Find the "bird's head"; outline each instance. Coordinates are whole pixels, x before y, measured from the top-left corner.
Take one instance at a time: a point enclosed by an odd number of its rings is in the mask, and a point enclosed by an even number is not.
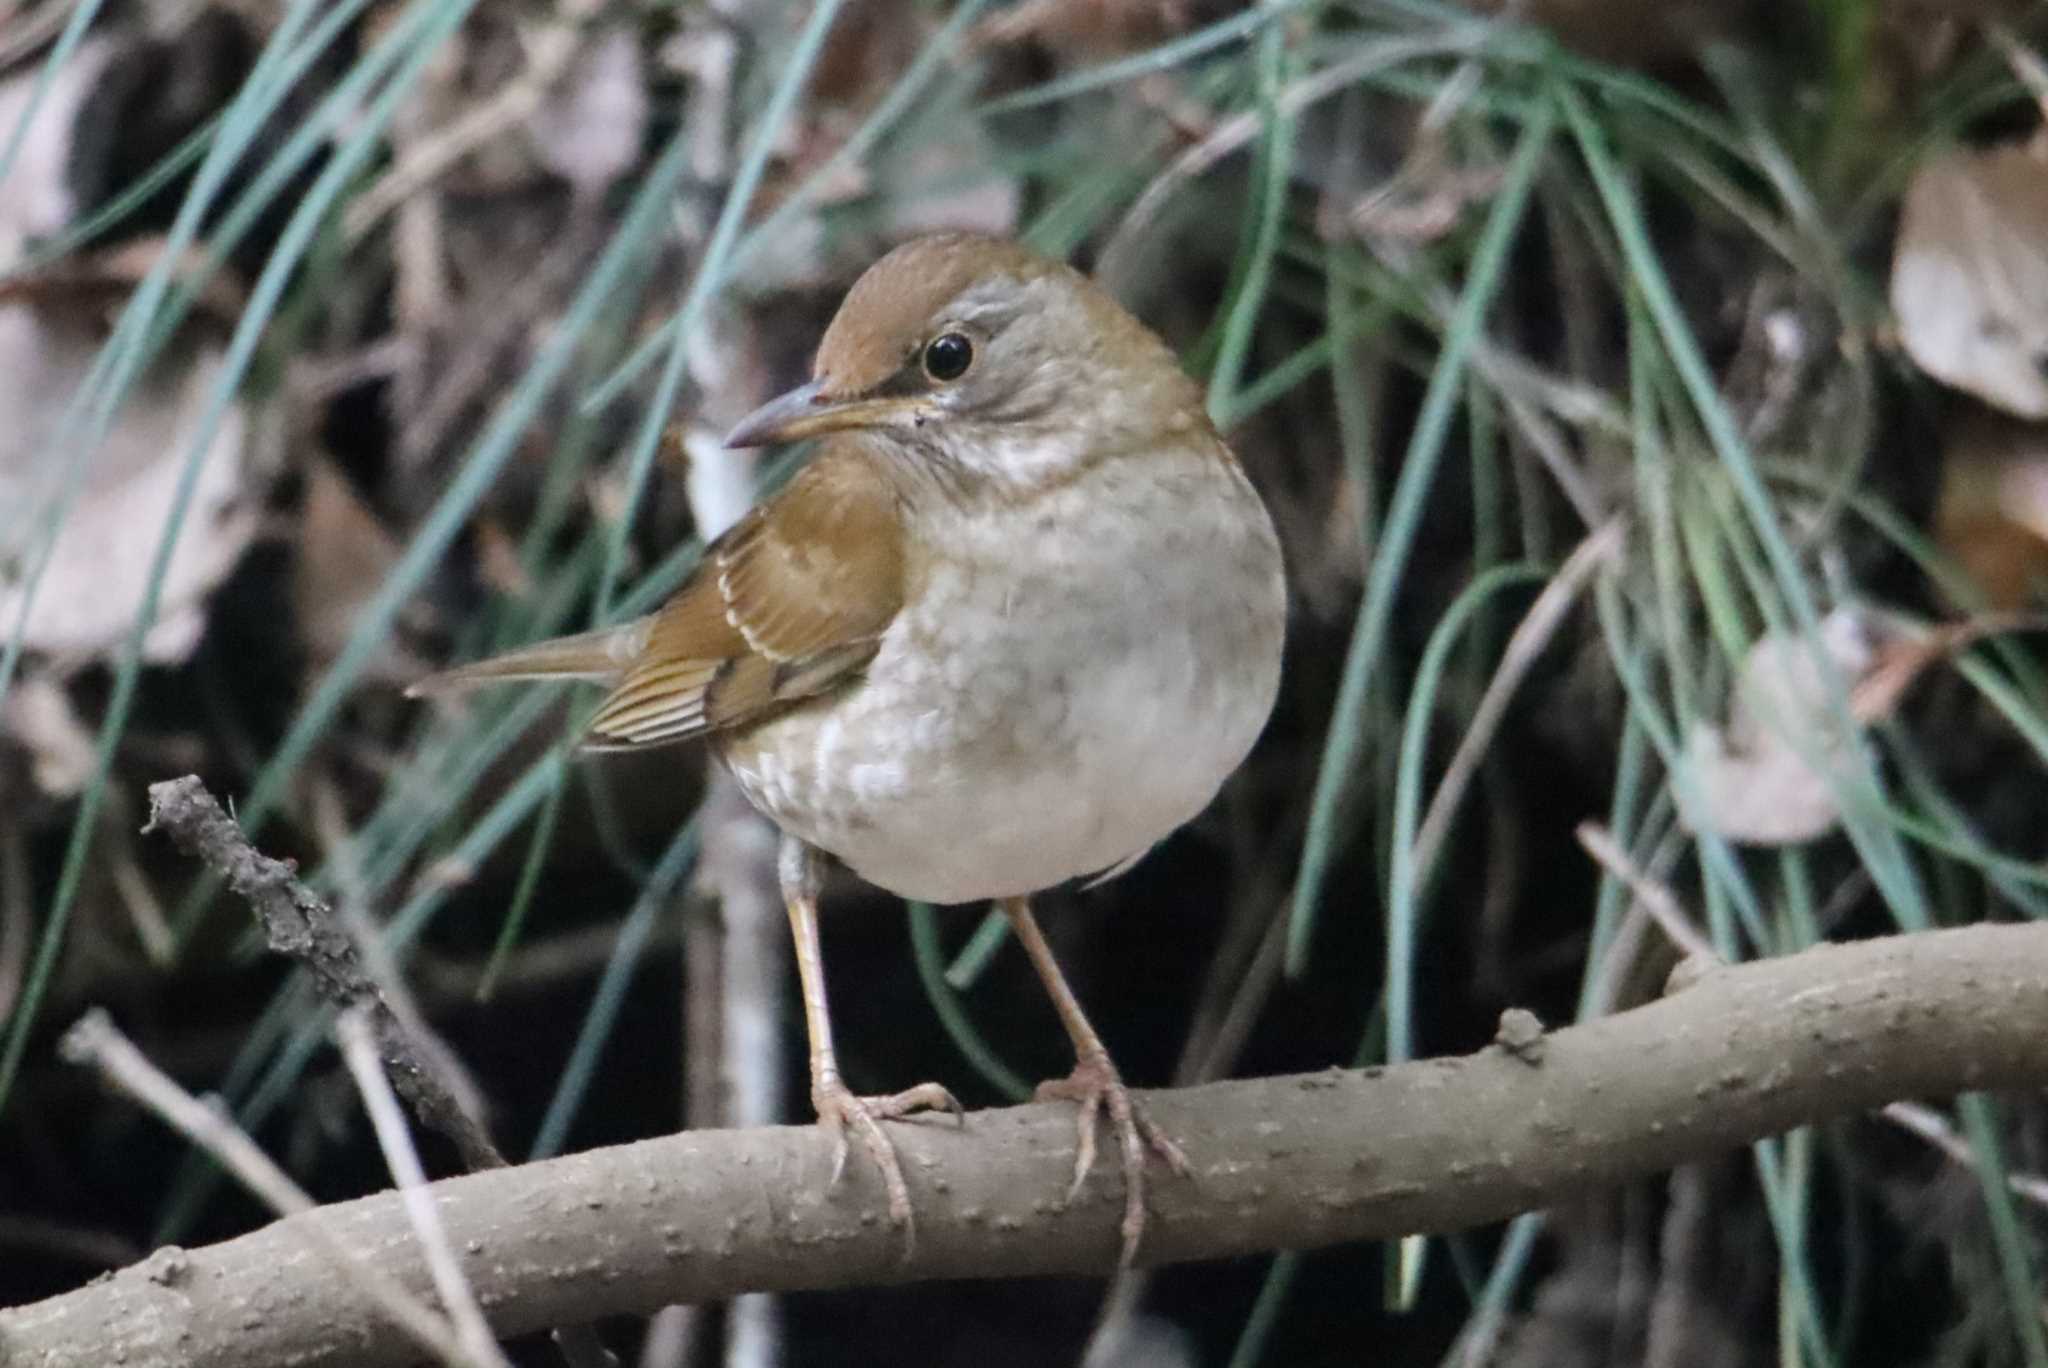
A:
[[[862,431],[909,459],[949,463],[963,474],[1007,484],[1028,484],[1059,476],[1076,465],[1203,423],[1200,392],[1165,345],[1094,283],[1071,268],[1009,241],[965,233],[943,233],[912,240],[880,259],[853,286],[821,341],[810,382],[769,402],[742,421],[727,438],[730,446],[755,446],[850,430]]]

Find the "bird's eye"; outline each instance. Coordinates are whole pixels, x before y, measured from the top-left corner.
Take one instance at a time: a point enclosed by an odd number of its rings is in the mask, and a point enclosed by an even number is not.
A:
[[[959,333],[949,332],[935,338],[926,345],[923,357],[924,369],[932,379],[942,382],[954,381],[966,372],[973,360],[973,347],[968,338]]]

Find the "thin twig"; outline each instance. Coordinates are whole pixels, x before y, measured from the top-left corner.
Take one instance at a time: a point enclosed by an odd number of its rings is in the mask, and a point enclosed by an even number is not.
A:
[[[1710,940],[1695,926],[1669,887],[1645,874],[1621,847],[1604,825],[1589,819],[1575,829],[1576,837],[1589,855],[1628,885],[1640,905],[1683,953],[1715,964],[1723,962]]]
[[[382,1068],[367,1008],[355,1005],[342,1013],[335,1023],[335,1033],[345,1063],[355,1083],[421,1249],[438,1296],[455,1329],[466,1362],[491,1368],[509,1368],[509,1364],[492,1334],[441,1223],[427,1180],[396,1095]]]
[[[1467,726],[1420,825],[1413,848],[1413,868],[1426,879],[1471,778],[1475,774],[1516,690],[1556,631],[1595,569],[1612,561],[1619,551],[1623,534],[1623,523],[1617,516],[1592,530],[1570,555],[1528,609],[1505,646],[1499,664]]]
[[[713,776],[702,806],[704,835],[698,884],[718,904],[720,963],[717,975],[718,1115],[690,1117],[691,1125],[756,1126],[776,1122],[787,1089],[784,1014],[778,1009],[789,964],[783,905],[776,867],[778,836],[773,826],[748,803],[730,776],[720,771]],[[689,461],[685,492],[698,533],[709,540],[744,517],[756,491],[754,453],[729,449],[702,428],[683,435]],[[735,1299],[726,1310],[724,1361],[726,1368],[764,1368],[783,1357],[782,1311],[778,1297],[758,1293]],[[693,367],[693,378],[709,395],[734,388],[704,362]],[[758,402],[760,395],[750,395],[742,403]]]
[[[58,1221],[22,1215],[0,1214],[0,1250],[32,1258],[47,1268],[51,1262],[74,1263],[99,1269],[112,1269],[135,1262],[145,1252],[126,1237],[116,1233],[66,1224]]]
[[[366,969],[363,950],[334,911],[300,882],[292,865],[260,854],[195,775],[150,786],[151,820],[145,831],[162,827],[184,849],[221,874],[263,922],[271,949],[301,961],[322,995],[340,1009],[362,1008],[389,1078],[420,1122],[448,1137],[471,1172],[499,1168],[507,1163],[478,1119],[461,1102],[466,1092],[439,1058],[418,1039]],[[588,1325],[569,1325],[552,1332],[559,1350],[572,1368],[615,1368],[616,1362]]]
[[[444,1364],[467,1368],[468,1360],[451,1328],[396,1281],[341,1244],[316,1215],[316,1203],[220,1110],[195,1098],[157,1068],[122,1034],[102,1008],[90,1011],[65,1034],[58,1049],[66,1061],[94,1068],[113,1086],[153,1112],[220,1163],[234,1177],[280,1216],[307,1218],[292,1223],[295,1231],[336,1267],[397,1325]]]
[[[1098,257],[1098,274],[1110,279],[1119,278],[1122,255],[1144,238],[1144,232],[1178,186],[1203,174],[1226,157],[1248,144],[1265,127],[1266,112],[1261,109],[1244,111],[1217,124],[1203,140],[1181,153],[1149,183],[1111,234]],[[1351,55],[1285,87],[1274,101],[1274,114],[1291,117],[1320,100],[1356,84],[1368,74],[1421,58],[1466,53],[1483,46],[1489,36],[1484,30],[1462,27],[1453,32],[1417,37],[1402,36],[1365,42]]]
[[[535,114],[550,88],[566,72],[577,51],[583,24],[598,7],[590,0],[573,0],[560,6],[562,17],[544,26],[526,41],[527,64],[520,74],[456,118],[420,139],[351,205],[343,221],[345,243],[354,247],[390,212],[446,173],[472,151]]]
[[[180,847],[221,874],[263,922],[270,949],[297,960],[309,970],[322,996],[339,1008],[361,1005],[370,1010],[381,1054],[399,1090],[423,1123],[451,1140],[471,1170],[503,1166],[505,1160],[477,1120],[461,1106],[459,1092],[414,1044],[400,1019],[364,967],[362,952],[333,911],[297,878],[294,866],[259,853],[195,775],[150,785],[151,818],[144,831],[166,830]]]
[[[1922,1104],[1902,1101],[1889,1104],[1880,1109],[1880,1114],[1888,1121],[1924,1139],[1966,1170],[1974,1172],[1979,1168],[1976,1153],[1937,1111]],[[2007,1174],[2007,1185],[2014,1194],[2040,1207],[2048,1208],[2048,1178],[2025,1172]]]

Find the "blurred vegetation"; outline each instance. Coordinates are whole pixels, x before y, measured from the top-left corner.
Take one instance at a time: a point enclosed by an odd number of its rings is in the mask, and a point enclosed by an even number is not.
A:
[[[2048,689],[2027,615],[2045,563],[2027,490],[2048,468],[2023,374],[2048,354],[2048,214],[1970,173],[1900,209],[1936,160],[1990,148],[2038,185],[2044,14],[2029,4],[1353,0],[755,3],[43,0],[0,13],[0,338],[14,430],[0,457],[0,1301],[52,1294],[152,1247],[221,1238],[263,1218],[206,1165],[54,1058],[55,1033],[99,1002],[181,1080],[211,1091],[319,1197],[350,1196],[386,1181],[319,1006],[213,883],[137,828],[148,782],[196,770],[358,925],[473,1077],[507,1152],[543,1154],[673,1129],[685,1113],[685,946],[715,910],[685,878],[704,775],[696,750],[573,760],[560,745],[580,698],[506,690],[439,712],[400,695],[431,664],[646,610],[694,563],[689,482],[727,423],[799,375],[845,284],[893,241],[938,225],[1011,233],[1090,267],[1179,347],[1282,527],[1295,595],[1282,704],[1255,756],[1212,811],[1115,884],[1046,900],[1077,988],[1136,1084],[1371,1062],[1477,1048],[1512,1004],[1558,1022],[1654,997],[1677,957],[1636,903],[1643,885],[1669,890],[1725,958],[2043,909]],[[2039,1100],[1971,1097],[1933,1119],[1971,1165],[1876,1117],[1765,1141],[1748,1154],[1457,1238],[1158,1272],[1101,1330],[1098,1363],[2044,1365],[2040,1212],[2003,1179],[2048,1164]],[[1067,1064],[1028,969],[976,910],[912,910],[850,883],[833,889],[826,945],[849,1077],[870,1090],[937,1076],[986,1105]],[[1094,1333],[1099,1284],[1031,1283],[795,1296],[784,1305],[788,1362],[893,1361],[915,1314],[924,1364],[1073,1362]],[[1930,360],[1892,271],[1911,245],[1941,266],[1930,307],[1960,312],[1964,359]],[[2021,379],[1974,381],[1975,348],[2020,349]],[[1596,863],[1573,834],[1591,819],[1621,856]]]

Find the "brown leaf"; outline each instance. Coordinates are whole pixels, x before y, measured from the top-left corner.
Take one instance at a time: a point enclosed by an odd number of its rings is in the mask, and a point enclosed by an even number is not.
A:
[[[30,271],[0,278],[0,302],[19,301],[38,307],[74,307],[94,313],[112,314],[162,259],[167,245],[163,237],[151,234],[108,249],[69,255]],[[200,314],[222,324],[232,324],[241,314],[246,299],[240,282],[226,266],[207,271],[205,250],[189,244],[170,274],[174,286],[196,286],[195,307]]]
[[[1033,40],[1064,60],[1076,62],[1100,61],[1160,43],[1194,24],[1197,6],[1193,0],[1022,0],[979,24],[976,35],[979,42],[1001,45]]]
[[[1796,633],[1770,633],[1754,642],[1739,671],[1724,728],[1698,722],[1687,739],[1686,756],[1697,790],[1685,804],[1684,819],[1693,830],[1710,830],[1740,844],[1796,845],[1829,832],[1840,819],[1839,792],[1853,758],[1854,741],[1831,706],[1825,680],[1811,644]],[[1870,670],[1876,653],[1865,621],[1844,608],[1829,614],[1821,624],[1819,648],[1850,687]]]
[[[1980,152],[1958,150],[1935,156],[1917,171],[1905,195],[1891,279],[1891,300],[1905,349],[1928,374],[2020,417],[2048,419],[2048,231],[2048,168],[2035,148],[2013,145]]]
[[[1978,586],[1991,607],[2010,610],[2027,602],[2035,586],[2048,581],[2048,428],[1973,409],[1952,423],[1943,455],[1942,484],[1934,519],[1935,541]]]
[[[359,615],[402,554],[400,544],[329,461],[318,455],[308,462],[292,587],[294,610],[301,642],[316,668],[336,658],[350,640]],[[423,664],[389,642],[381,648],[369,666],[372,676],[392,681],[410,679],[420,673]]]

